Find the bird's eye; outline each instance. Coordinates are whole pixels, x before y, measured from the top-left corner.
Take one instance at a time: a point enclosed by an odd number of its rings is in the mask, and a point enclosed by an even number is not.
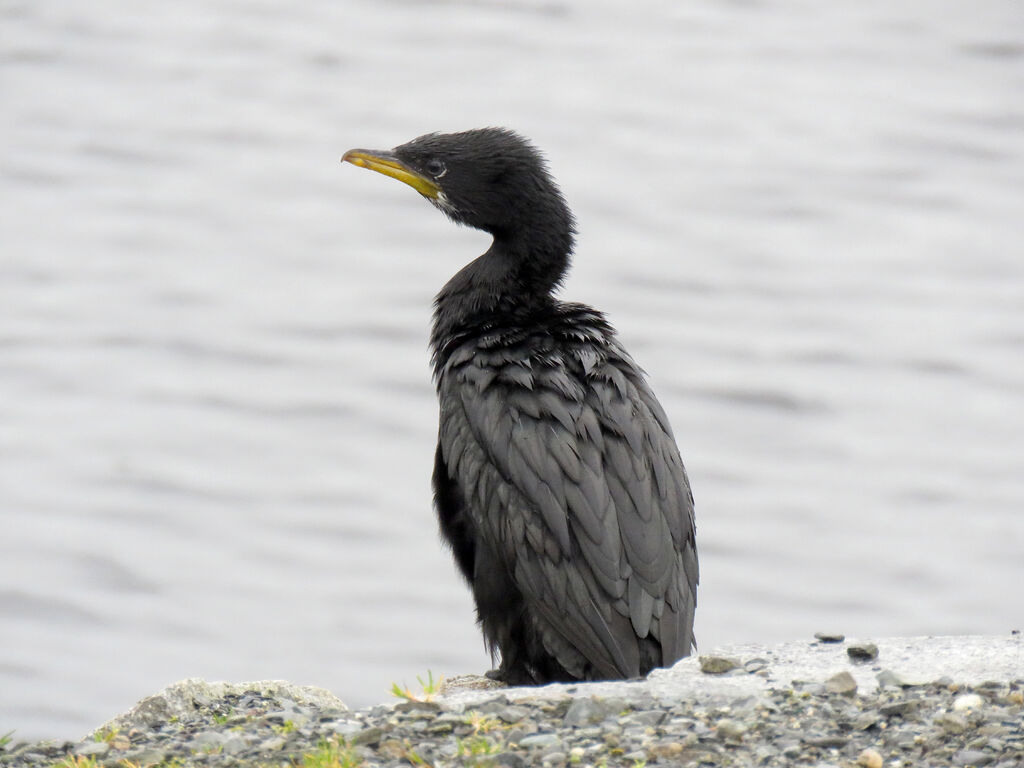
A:
[[[435,158],[428,161],[425,168],[428,173],[436,178],[443,176],[446,170],[445,164],[440,160]]]

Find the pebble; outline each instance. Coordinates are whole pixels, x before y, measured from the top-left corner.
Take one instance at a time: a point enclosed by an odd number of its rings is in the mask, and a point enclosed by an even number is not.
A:
[[[74,749],[74,753],[79,756],[86,757],[100,757],[106,755],[110,750],[110,744],[104,741],[94,742],[86,742],[78,746]]]
[[[614,714],[621,709],[621,703],[614,700],[604,700],[593,697],[588,698],[578,698],[573,700],[565,714],[563,722],[568,726],[579,726],[592,724],[600,722],[610,715]]]
[[[879,752],[873,749],[869,748],[862,751],[857,758],[857,765],[863,768],[882,768],[883,764],[883,760]]]
[[[761,658],[755,658],[745,662],[743,665],[744,670],[751,674],[755,674],[767,668],[768,666],[768,660]]]
[[[518,744],[520,747],[533,748],[540,748],[560,745],[561,739],[554,733],[537,733],[525,737],[519,740]]]
[[[815,632],[814,636],[820,643],[842,643],[845,639],[845,635],[837,633]]]
[[[909,699],[900,701],[890,702],[879,707],[879,712],[887,717],[899,716],[903,716],[915,710],[919,706],[919,701],[914,699]]]
[[[880,687],[887,688],[901,688],[905,687],[905,683],[901,677],[892,671],[885,669],[877,673],[876,679]]]
[[[740,741],[748,729],[745,726],[733,720],[727,719],[723,719],[718,722],[715,729],[716,734],[721,740]]]
[[[954,766],[977,766],[978,768],[988,765],[994,761],[994,757],[987,753],[971,749],[961,750],[954,754],[953,759]]]
[[[129,722],[109,741],[88,739],[77,744],[9,743],[0,748],[0,768],[50,768],[96,758],[96,768],[159,765],[199,768],[313,765],[312,755],[321,744],[346,744],[352,760],[336,762],[368,768],[407,768],[412,765],[524,768],[528,766],[634,768],[639,764],[717,768],[752,765],[774,768],[791,765],[875,768],[898,766],[1022,768],[1024,753],[1024,703],[1018,695],[1023,682],[998,682],[974,687],[946,681],[905,688],[835,693],[849,689],[852,676],[842,672],[823,684],[782,685],[761,695],[710,701],[595,698],[579,694],[574,698],[546,699],[517,691],[476,705],[434,702],[427,706],[408,702],[358,711],[302,706],[272,692],[246,692],[245,696],[207,697],[206,703],[171,719]]]
[[[941,714],[935,718],[935,722],[946,732],[957,735],[964,733],[970,727],[967,721],[962,715],[955,713],[945,713]]]
[[[741,663],[739,659],[721,656],[700,656],[699,661],[701,672],[708,674],[723,674],[739,667]]]
[[[847,653],[850,658],[856,661],[861,661],[861,662],[874,660],[878,658],[878,649],[875,644],[868,642],[862,642],[847,646]]]
[[[857,687],[857,682],[848,671],[843,671],[829,678],[825,683],[825,690],[830,693],[846,695],[851,697],[856,693]]]
[[[980,696],[976,694],[966,694],[957,697],[953,703],[953,710],[960,711],[981,708],[984,704],[984,699]]]

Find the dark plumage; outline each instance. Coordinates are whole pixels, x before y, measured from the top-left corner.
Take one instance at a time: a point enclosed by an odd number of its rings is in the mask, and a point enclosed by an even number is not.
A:
[[[392,176],[414,187],[456,222],[493,234],[490,250],[461,269],[437,295],[431,343],[441,419],[433,480],[440,529],[472,591],[487,647],[501,655],[501,666],[493,675],[512,684],[637,677],[690,653],[698,576],[692,494],[668,421],[642,374],[599,311],[552,297],[568,268],[573,244],[574,220],[540,155],[527,141],[509,130],[491,128],[447,135],[429,134],[387,152],[351,150],[342,159]]]

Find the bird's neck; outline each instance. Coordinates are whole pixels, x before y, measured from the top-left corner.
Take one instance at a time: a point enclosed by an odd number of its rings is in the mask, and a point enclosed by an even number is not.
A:
[[[431,343],[436,371],[440,370],[455,344],[498,327],[514,324],[551,308],[555,302],[553,293],[564,277],[569,265],[571,243],[526,244],[506,241],[497,235],[491,248],[452,277],[436,297]]]

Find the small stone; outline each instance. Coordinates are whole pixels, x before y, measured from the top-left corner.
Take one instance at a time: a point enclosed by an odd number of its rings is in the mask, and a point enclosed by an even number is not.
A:
[[[830,693],[852,696],[857,692],[857,683],[853,676],[847,671],[843,671],[827,679],[825,683],[825,690]]]
[[[371,726],[360,730],[353,735],[351,739],[352,744],[358,746],[363,745],[371,747],[380,743],[383,733],[381,728],[375,726]]]
[[[902,688],[906,686],[902,678],[890,670],[881,670],[876,676],[879,686],[883,688]]]
[[[569,752],[569,760],[572,762],[577,762],[581,761],[585,754],[585,750],[581,747],[573,747]]]
[[[578,726],[597,724],[610,715],[619,711],[617,702],[590,697],[591,698],[577,698],[573,700],[565,714],[563,722],[567,726]]]
[[[876,750],[868,748],[863,750],[859,755],[857,759],[857,765],[863,768],[882,768],[883,764],[883,760],[880,754]]]
[[[164,762],[169,757],[164,750],[155,748],[145,748],[141,750],[133,752],[130,757],[124,757],[125,761],[142,766],[156,765]]]
[[[853,660],[861,662],[871,661],[877,659],[878,655],[878,649],[875,644],[868,642],[850,644],[847,648],[847,654]]]
[[[994,756],[977,750],[969,749],[965,749],[957,752],[953,755],[953,764],[960,766],[976,766],[980,768],[989,764],[994,761]]]
[[[281,736],[276,736],[266,740],[259,745],[259,750],[262,752],[270,752],[277,751],[283,748],[286,742],[285,738]]]
[[[424,725],[423,731],[428,734],[433,735],[442,735],[450,733],[454,730],[455,723],[448,721],[443,721],[436,719]]]
[[[109,742],[112,748],[119,751],[124,751],[131,748],[131,740],[126,734],[118,734]]]
[[[984,705],[984,701],[981,696],[974,694],[966,694],[957,697],[954,701],[953,708],[956,712],[970,709],[979,709]]]
[[[945,713],[941,714],[935,718],[935,723],[941,727],[945,732],[956,735],[962,734],[968,729],[969,725],[966,719],[962,715],[955,713]]]
[[[648,745],[647,750],[652,757],[670,760],[677,757],[683,752],[684,748],[683,744],[675,741],[669,741]]]
[[[561,741],[557,734],[551,733],[535,733],[527,736],[519,740],[518,744],[522,747],[533,748],[540,748],[551,747],[560,745]]]
[[[496,712],[496,716],[504,722],[511,724],[519,722],[530,715],[528,708],[512,705],[504,707]]]
[[[778,745],[782,750],[783,757],[796,758],[802,754],[803,750],[799,742],[793,741],[785,742]]]
[[[644,710],[630,713],[627,717],[628,721],[635,724],[646,726],[655,726],[659,724],[664,720],[666,713],[662,710]]]
[[[381,741],[377,747],[379,753],[391,759],[397,760],[404,758],[407,753],[407,748],[402,742],[396,739],[386,739]]]
[[[413,713],[426,714],[428,715],[440,712],[440,704],[430,701],[422,701],[410,700],[399,703],[394,706],[394,711],[400,713],[406,714]]]
[[[846,746],[849,742],[849,736],[830,735],[828,736],[814,736],[803,739],[806,745],[821,748],[840,748]]]
[[[701,656],[699,660],[701,672],[708,674],[723,674],[739,667],[741,662],[735,658],[720,656]]]
[[[846,637],[842,634],[821,632],[817,632],[813,635],[820,643],[840,643],[844,641]]]
[[[779,750],[774,746],[766,744],[763,744],[756,747],[754,751],[754,755],[758,765],[766,764],[773,758],[777,757],[779,754]]]
[[[918,700],[911,699],[893,702],[879,706],[879,712],[887,717],[896,716],[903,716],[916,710],[920,703]]]
[[[218,749],[222,746],[226,738],[225,734],[213,731],[205,731],[195,735],[189,744],[191,749],[198,751],[210,751]]]
[[[754,674],[767,668],[768,664],[768,660],[761,658],[754,658],[744,663],[743,667],[745,671],[751,674]]]
[[[238,754],[244,751],[247,747],[246,740],[240,734],[232,733],[224,741],[222,747],[222,752],[226,754]]]
[[[106,755],[110,750],[110,744],[105,741],[94,742],[87,742],[77,745],[74,749],[74,754],[80,756],[86,757],[87,756],[97,757]]]
[[[361,723],[357,721],[345,721],[344,720],[325,723],[323,726],[325,730],[331,731],[347,740],[351,740],[363,727]]]
[[[626,762],[635,764],[639,762],[644,763],[648,760],[648,753],[644,750],[640,749],[625,754],[621,757]]]
[[[727,719],[723,719],[717,723],[715,731],[719,739],[733,741],[741,741],[747,730],[743,725],[735,721]]]
[[[525,768],[526,764],[525,760],[518,754],[511,752],[505,752],[496,756],[493,765],[505,768]]]
[[[877,725],[879,718],[874,712],[869,711],[861,714],[854,720],[853,725],[854,729],[860,731],[864,731]]]

